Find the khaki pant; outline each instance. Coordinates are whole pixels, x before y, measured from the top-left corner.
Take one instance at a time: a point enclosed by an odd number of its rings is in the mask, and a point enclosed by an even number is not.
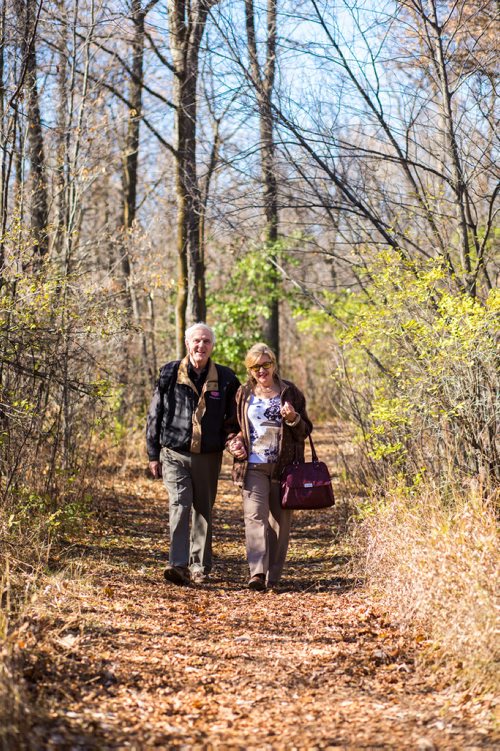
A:
[[[173,566],[190,567],[192,572],[197,571],[209,573],[212,567],[212,510],[216,497],[218,481],[222,458],[222,452],[199,454],[178,452],[168,448],[162,448],[161,456],[163,479],[169,498],[169,516],[170,540],[169,561]]]
[[[244,515],[247,558],[251,576],[261,573],[266,574],[266,580],[269,585],[277,584],[280,579],[287,552],[292,516],[292,512],[281,508],[279,497],[279,482],[271,479],[274,464],[259,464],[249,463],[242,494]]]

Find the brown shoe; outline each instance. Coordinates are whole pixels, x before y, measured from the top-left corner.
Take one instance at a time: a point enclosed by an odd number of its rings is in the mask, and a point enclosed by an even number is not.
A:
[[[248,584],[248,588],[254,591],[259,591],[261,592],[266,590],[265,575],[263,574],[256,574],[250,578]]]
[[[175,566],[169,565],[164,571],[164,577],[166,581],[178,585],[188,585],[190,581],[190,576],[189,569],[186,567]]]

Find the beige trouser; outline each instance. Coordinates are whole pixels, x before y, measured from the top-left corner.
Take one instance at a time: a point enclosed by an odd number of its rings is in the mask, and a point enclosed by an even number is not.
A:
[[[261,573],[265,574],[267,583],[271,585],[279,583],[287,552],[292,516],[292,512],[281,508],[279,497],[279,481],[271,480],[274,464],[259,464],[249,463],[242,494],[244,515],[247,558],[251,576]]]
[[[163,479],[169,498],[169,516],[170,542],[169,561],[171,565],[190,568],[192,572],[199,571],[210,573],[212,566],[212,508],[215,502],[222,457],[222,452],[199,454],[179,452],[164,447],[161,452]],[[191,520],[191,533],[188,531]]]

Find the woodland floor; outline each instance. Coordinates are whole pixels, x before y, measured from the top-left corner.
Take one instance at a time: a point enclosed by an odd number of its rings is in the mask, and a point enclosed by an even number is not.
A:
[[[491,729],[491,708],[488,703],[449,685],[419,658],[423,638],[404,631],[372,601],[360,582],[348,576],[345,556],[332,535],[333,512],[296,512],[284,584],[277,592],[255,593],[246,590],[247,571],[244,559],[242,511],[239,496],[229,479],[229,463],[224,463],[215,513],[214,570],[209,584],[179,588],[163,581],[162,573],[166,558],[167,501],[162,483],[149,480],[141,465],[103,476],[100,489],[108,507],[107,532],[73,546],[66,560],[66,571],[47,588],[23,636],[26,681],[37,709],[27,741],[29,749],[295,749],[465,749],[500,748],[500,742]],[[331,435],[326,426],[315,431],[318,454],[330,462]]]

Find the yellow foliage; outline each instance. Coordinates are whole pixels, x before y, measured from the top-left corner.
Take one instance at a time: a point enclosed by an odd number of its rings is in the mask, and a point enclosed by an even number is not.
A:
[[[346,316],[346,331],[340,334],[340,344],[350,377],[347,388],[354,388],[363,395],[363,413],[356,415],[372,457],[405,463],[410,474],[422,466],[434,466],[436,472],[448,470],[450,462],[466,474],[485,472],[495,478],[500,471],[500,459],[494,437],[500,413],[498,398],[500,391],[497,355],[499,328],[500,293],[494,289],[483,300],[451,287],[440,260],[430,260],[424,263],[403,263],[391,249],[378,255],[368,272],[366,295],[356,295],[358,307],[354,321]],[[340,383],[345,373],[338,371],[333,374]]]

